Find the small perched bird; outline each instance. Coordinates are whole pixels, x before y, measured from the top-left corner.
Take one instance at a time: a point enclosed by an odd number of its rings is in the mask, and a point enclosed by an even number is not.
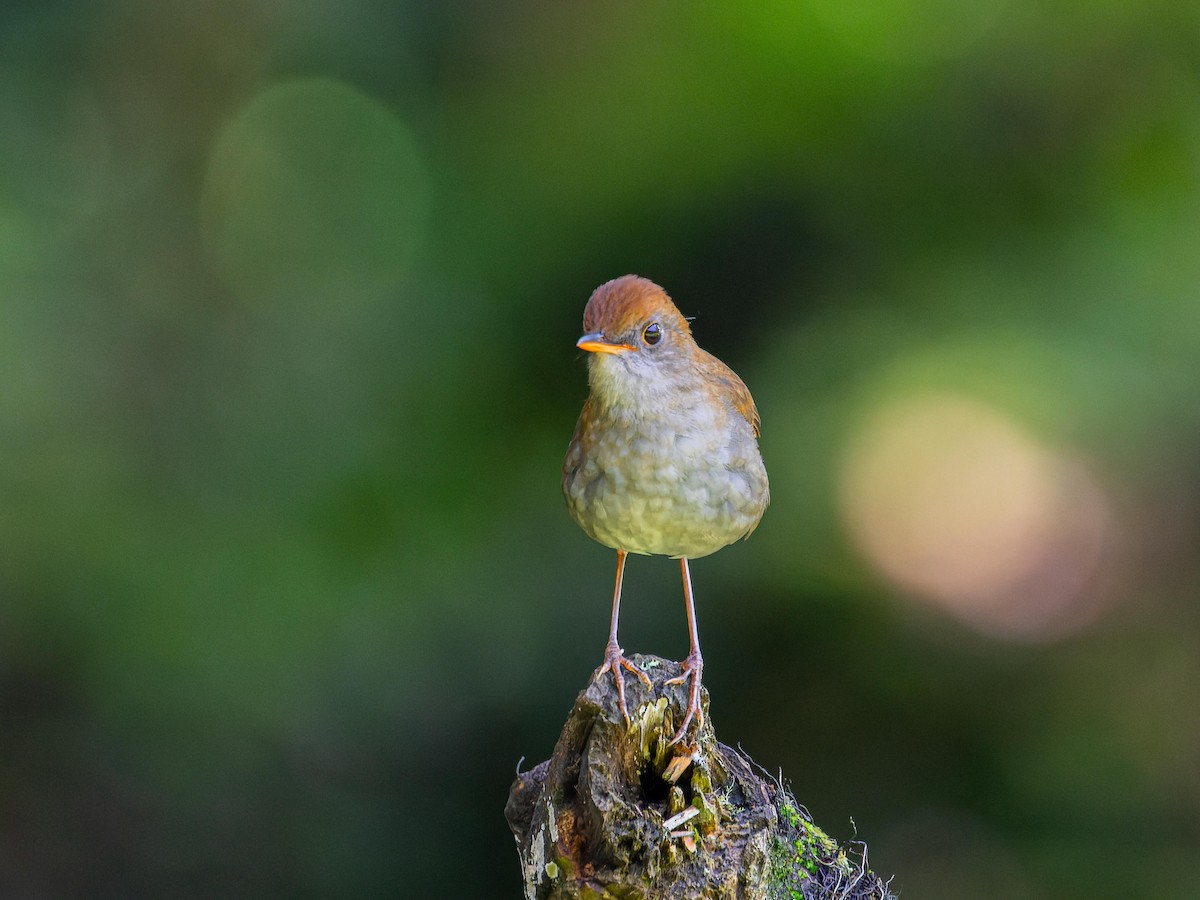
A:
[[[589,395],[583,407],[563,463],[562,488],[571,516],[591,538],[618,551],[609,640],[596,680],[611,672],[615,679],[620,709],[628,725],[622,669],[628,670],[650,686],[649,676],[623,657],[617,638],[622,578],[628,553],[663,555],[680,559],[690,639],[690,653],[682,664],[683,674],[667,683],[691,682],[687,712],[671,743],[680,741],[693,718],[701,725],[700,691],[703,662],[700,650],[688,560],[709,555],[753,532],[769,503],[768,479],[758,446],[761,420],[747,387],[731,369],[696,344],[687,321],[661,287],[644,278],[628,274],[597,287],[586,305],[578,347],[588,352]]]

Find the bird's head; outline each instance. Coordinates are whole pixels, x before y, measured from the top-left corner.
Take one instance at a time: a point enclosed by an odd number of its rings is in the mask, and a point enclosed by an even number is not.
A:
[[[584,312],[584,333],[577,343],[578,347],[589,352],[589,374],[593,388],[600,393],[635,394],[672,387],[685,377],[696,347],[688,322],[661,287],[647,279],[632,275],[625,275],[601,285],[591,295]]]

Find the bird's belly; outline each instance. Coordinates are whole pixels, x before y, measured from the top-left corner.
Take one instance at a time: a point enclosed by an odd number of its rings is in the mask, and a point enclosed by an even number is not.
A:
[[[656,440],[644,435],[627,436],[626,440],[592,442],[587,453],[575,444],[569,450],[564,478],[564,491],[572,516],[591,537],[605,545],[630,552],[696,558],[708,555],[746,535],[759,521],[767,503],[767,478],[755,440],[748,432],[745,439],[721,445],[708,444],[684,434],[669,433]]]

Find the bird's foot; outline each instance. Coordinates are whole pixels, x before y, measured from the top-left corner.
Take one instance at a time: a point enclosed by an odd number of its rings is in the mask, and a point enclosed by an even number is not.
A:
[[[623,679],[621,670],[625,669],[636,675],[648,688],[653,686],[647,674],[630,661],[624,658],[622,650],[615,641],[610,641],[606,647],[604,659],[601,665],[594,674],[594,680],[598,682],[606,672],[611,672],[615,681],[620,712],[624,718],[627,728],[631,728],[631,721],[626,704]]]
[[[676,733],[667,746],[673,745],[681,741],[689,725],[694,717],[698,730],[703,724],[704,718],[700,702],[701,677],[703,666],[703,660],[698,650],[691,653],[681,664],[682,674],[663,683],[668,685],[679,684],[691,680],[688,705],[683,721]]]

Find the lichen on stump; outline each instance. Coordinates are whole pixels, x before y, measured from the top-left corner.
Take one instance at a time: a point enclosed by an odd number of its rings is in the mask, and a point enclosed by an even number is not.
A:
[[[517,840],[527,900],[565,900],[571,898],[636,900],[722,898],[776,898],[880,900],[891,897],[886,885],[864,866],[865,851],[840,847],[815,826],[780,782],[760,777],[750,758],[718,742],[707,714],[709,696],[703,691],[704,725],[689,728],[688,742],[668,744],[687,707],[687,686],[663,684],[680,673],[680,664],[639,654],[631,659],[653,680],[650,689],[631,676],[624,683],[633,726],[628,729],[618,707],[612,676],[593,681],[579,694],[550,759],[516,777],[504,812]]]

